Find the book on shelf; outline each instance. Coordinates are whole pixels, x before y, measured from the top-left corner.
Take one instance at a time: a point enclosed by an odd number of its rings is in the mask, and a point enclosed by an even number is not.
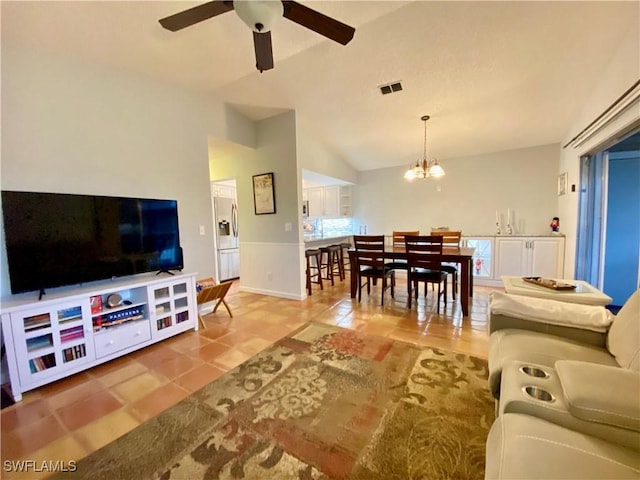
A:
[[[82,310],[81,306],[77,306],[69,308],[58,310],[58,320],[61,322],[67,322],[83,318],[82,317]]]
[[[171,326],[171,319],[170,317],[166,317],[157,320],[157,329],[160,330]]]
[[[53,367],[56,365],[54,352],[49,354],[42,357],[39,357],[44,365],[44,369]]]
[[[56,356],[52,353],[44,356],[34,358],[29,360],[29,364],[31,373],[36,373],[47,369],[56,366],[55,357]]]
[[[38,315],[24,318],[24,327],[25,331],[31,331],[44,328],[49,328],[51,325],[50,317],[48,313]]]
[[[37,369],[35,363],[33,359],[30,359],[29,361],[29,365],[30,371],[32,374],[37,373],[38,370]]]
[[[53,346],[53,339],[51,334],[30,338],[26,340],[27,350],[31,351],[43,348],[48,348]]]
[[[128,322],[142,319],[145,316],[141,314],[136,314],[138,315],[133,315],[125,317],[116,318],[112,320],[102,320],[100,326],[94,325],[94,330],[98,330],[102,328],[110,327],[122,324]]]
[[[73,361],[73,360],[87,356],[86,355],[86,346],[83,344],[81,344],[76,346],[68,348],[63,351],[64,357],[65,362]]]
[[[84,328],[82,325],[78,325],[78,326],[68,329],[61,331],[60,337],[62,342],[68,342],[80,338],[84,338]]]

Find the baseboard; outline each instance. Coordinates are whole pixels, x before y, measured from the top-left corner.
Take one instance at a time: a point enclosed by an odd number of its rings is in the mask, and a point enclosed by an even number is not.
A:
[[[258,289],[244,286],[240,286],[239,290],[243,292],[253,293],[260,294],[293,300],[298,300],[300,301],[305,299],[307,295],[302,295],[298,296],[291,294],[287,292],[274,291],[272,290]]]

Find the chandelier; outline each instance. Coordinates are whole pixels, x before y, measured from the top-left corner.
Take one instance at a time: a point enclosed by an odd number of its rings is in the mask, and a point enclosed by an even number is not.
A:
[[[438,160],[434,158],[430,161],[427,160],[426,151],[426,123],[430,116],[426,115],[421,117],[421,119],[424,123],[424,142],[423,159],[416,161],[416,165],[410,165],[408,170],[404,173],[404,178],[408,180],[412,180],[416,178],[423,178],[423,179],[431,177],[438,178],[445,175],[443,168],[439,165]]]

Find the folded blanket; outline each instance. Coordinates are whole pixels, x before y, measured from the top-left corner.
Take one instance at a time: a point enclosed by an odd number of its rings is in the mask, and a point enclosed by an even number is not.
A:
[[[610,311],[601,306],[595,306],[576,304],[553,300],[509,294],[498,292],[493,292],[490,297],[490,314],[500,314],[532,321],[570,327],[580,328],[605,333],[615,317]]]

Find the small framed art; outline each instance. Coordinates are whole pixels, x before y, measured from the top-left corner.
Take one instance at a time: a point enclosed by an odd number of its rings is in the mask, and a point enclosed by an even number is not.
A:
[[[274,175],[272,172],[253,176],[253,183],[254,205],[256,215],[267,214],[276,214],[275,200]]]
[[[558,176],[558,183],[557,187],[558,195],[563,195],[567,193],[568,174],[569,173],[565,172]]]

